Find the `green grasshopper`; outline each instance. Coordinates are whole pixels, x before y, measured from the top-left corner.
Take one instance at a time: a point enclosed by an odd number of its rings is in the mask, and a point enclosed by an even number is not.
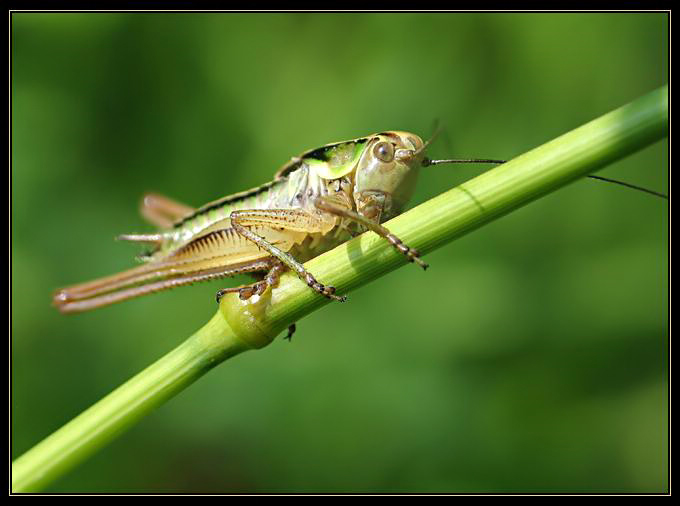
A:
[[[346,241],[351,237],[366,230],[372,230],[387,240],[411,261],[426,268],[417,251],[409,247],[379,224],[400,213],[412,194],[420,168],[428,163],[423,151],[427,145],[417,134],[393,131],[327,145],[293,158],[276,173],[273,181],[247,191],[228,196],[195,209],[159,195],[149,194],[142,199],[141,214],[161,230],[156,234],[124,234],[118,239],[150,243],[154,249],[143,257],[144,265],[110,276],[60,289],[54,296],[54,305],[63,313],[86,311],[139,296],[188,284],[246,273],[259,273],[262,278],[252,284],[218,290],[217,301],[228,292],[238,292],[241,299],[246,300],[277,284],[280,274],[289,268],[316,292],[330,299],[344,301],[347,297],[337,295],[334,287],[323,284],[304,268],[302,263]]]
[[[463,160],[429,160],[423,152],[432,139],[425,142],[417,135],[401,131],[387,131],[347,141],[332,143],[294,157],[277,172],[273,181],[247,191],[225,197],[195,209],[157,194],[145,194],[141,206],[141,215],[161,230],[153,234],[125,234],[118,239],[151,244],[153,250],[141,257],[144,264],[117,274],[64,288],[56,292],[52,302],[63,313],[86,311],[136,297],[189,284],[248,273],[254,273],[259,279],[252,284],[222,289],[217,292],[217,300],[227,293],[237,292],[242,300],[261,295],[270,287],[276,286],[282,271],[291,270],[316,293],[333,300],[345,301],[347,297],[338,295],[334,287],[320,282],[301,264],[369,229],[381,236],[410,261],[427,268],[418,251],[410,247],[380,224],[401,212],[412,195],[420,168],[443,163],[503,163],[502,160],[477,159]],[[653,193],[648,190],[612,180],[591,176]]]

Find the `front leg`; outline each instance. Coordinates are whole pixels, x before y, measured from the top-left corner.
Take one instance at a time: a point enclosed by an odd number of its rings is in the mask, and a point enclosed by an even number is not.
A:
[[[237,233],[278,259],[297,274],[300,279],[318,293],[330,299],[344,302],[347,297],[335,295],[335,287],[320,283],[291,255],[281,250],[260,236],[251,231],[247,226],[257,226],[294,232],[319,232],[325,229],[328,224],[320,217],[302,210],[290,209],[274,209],[272,210],[251,210],[233,211],[230,216],[231,225]]]
[[[314,203],[318,209],[334,215],[349,219],[360,224],[384,238],[401,253],[407,257],[410,262],[415,262],[424,269],[428,269],[428,264],[421,260],[419,252],[415,249],[409,247],[403,243],[403,241],[393,234],[386,228],[379,224],[354,211],[343,206],[332,200],[322,196],[317,198]]]

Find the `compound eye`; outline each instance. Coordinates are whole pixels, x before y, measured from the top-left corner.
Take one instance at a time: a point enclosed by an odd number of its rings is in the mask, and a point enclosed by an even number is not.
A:
[[[392,144],[388,142],[378,142],[373,149],[374,155],[380,160],[384,162],[391,162],[394,157],[394,148]]]

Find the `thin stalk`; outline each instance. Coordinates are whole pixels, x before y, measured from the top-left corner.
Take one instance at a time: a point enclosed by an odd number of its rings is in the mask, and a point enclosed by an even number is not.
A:
[[[30,492],[40,490],[78,464],[156,407],[185,388],[222,361],[251,347],[233,334],[219,311],[208,323],[188,339],[162,358],[142,371],[21,456],[12,463],[12,492]]]
[[[241,352],[266,346],[289,325],[329,302],[314,293],[294,275],[285,274],[277,288],[249,301],[241,301],[234,293],[224,297],[216,314],[208,323],[177,348],[127,382],[17,459],[12,466],[12,492],[24,492],[40,490],[81,462],[157,406],[185,388],[217,364]],[[458,237],[664,137],[668,129],[668,89],[663,87],[479,176],[391,220],[386,226],[409,245],[427,253]],[[406,263],[405,258],[373,233],[366,233],[305,264],[321,282],[336,286],[339,293],[346,293]]]

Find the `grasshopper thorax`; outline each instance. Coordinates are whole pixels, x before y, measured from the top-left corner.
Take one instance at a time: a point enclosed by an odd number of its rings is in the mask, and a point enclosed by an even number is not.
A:
[[[371,220],[381,222],[399,214],[412,195],[424,156],[423,150],[424,144],[420,137],[411,133],[399,131],[390,131],[377,134],[370,137],[356,166],[353,196],[357,212]]]

